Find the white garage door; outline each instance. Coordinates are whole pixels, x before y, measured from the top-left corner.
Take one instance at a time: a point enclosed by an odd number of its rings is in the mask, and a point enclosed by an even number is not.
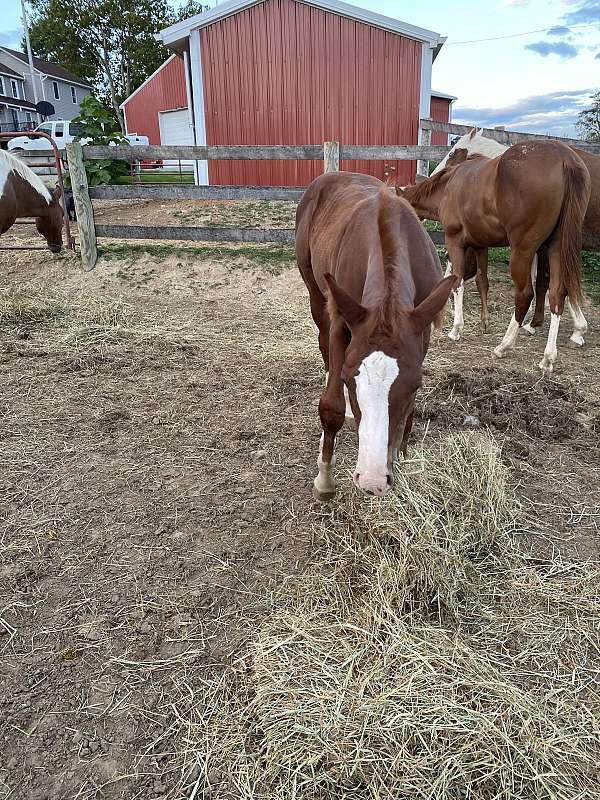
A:
[[[189,121],[189,114],[187,109],[159,112],[159,117],[160,139],[162,145],[194,145],[193,136]],[[178,161],[174,160],[164,161],[165,166],[178,166]],[[182,161],[182,167],[184,166],[188,169],[193,167],[193,161]]]

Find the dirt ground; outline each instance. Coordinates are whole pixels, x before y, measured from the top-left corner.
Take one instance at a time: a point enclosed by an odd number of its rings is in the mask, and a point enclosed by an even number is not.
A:
[[[314,505],[311,493],[320,431],[316,408],[324,376],[304,287],[289,258],[275,258],[272,249],[171,247],[160,251],[105,243],[103,256],[93,273],[82,273],[76,256],[34,252],[0,253],[0,687],[0,798],[206,798],[199,763],[185,755],[188,717],[198,686],[230,664],[271,602],[270,589],[306,565],[325,506]],[[583,350],[567,347],[570,325],[566,319],[559,336],[559,359],[553,379],[543,380],[537,367],[546,338],[521,336],[513,353],[500,362],[491,355],[510,317],[510,286],[504,269],[491,269],[491,332],[480,334],[474,286],[466,292],[466,334],[459,344],[434,335],[412,441],[469,425],[488,426],[503,449],[527,522],[516,534],[524,550],[539,559],[556,550],[569,559],[599,560],[600,311],[596,306],[584,309],[591,327]],[[356,453],[355,433],[342,432],[337,470],[340,483],[348,484]],[[140,208],[122,212],[132,223]]]

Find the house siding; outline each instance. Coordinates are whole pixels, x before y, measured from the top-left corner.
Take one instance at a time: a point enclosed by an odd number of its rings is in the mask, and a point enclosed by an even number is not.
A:
[[[46,100],[55,106],[55,114],[49,119],[64,119],[71,120],[80,113],[80,100],[92,93],[89,88],[71,83],[60,78],[55,78],[34,72],[34,78],[38,95],[38,100]],[[33,87],[29,66],[9,53],[0,50],[0,61],[23,77],[25,89],[25,99],[35,103]],[[54,100],[52,84],[55,79],[59,85],[60,100]],[[71,103],[70,85],[76,86],[78,104]]]
[[[268,0],[200,30],[204,89],[207,145],[244,144],[319,144],[330,139],[347,144],[417,144],[418,131],[422,43],[399,35],[292,0]],[[306,185],[322,171],[322,162],[229,162],[209,162],[210,184],[279,185]],[[395,174],[400,182],[409,183],[415,176],[415,162],[341,162],[341,169],[371,173],[381,178]]]

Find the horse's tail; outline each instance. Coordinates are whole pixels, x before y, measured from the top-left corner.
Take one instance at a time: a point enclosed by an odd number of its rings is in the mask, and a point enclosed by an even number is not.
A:
[[[562,283],[569,299],[575,304],[580,305],[582,298],[581,268],[582,226],[590,195],[590,178],[586,167],[579,157],[573,153],[571,157],[563,162],[564,186],[563,201],[558,223],[558,235],[560,247],[560,259]]]

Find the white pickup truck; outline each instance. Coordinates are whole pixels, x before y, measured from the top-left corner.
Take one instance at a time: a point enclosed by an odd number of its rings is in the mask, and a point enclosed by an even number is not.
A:
[[[71,121],[65,120],[52,120],[40,124],[35,130],[47,134],[53,138],[59,149],[63,149],[65,145],[74,141],[78,134],[78,124]],[[7,146],[9,151],[29,151],[52,150],[49,140],[42,137],[24,135],[10,139]],[[135,134],[128,134],[123,137],[132,145],[149,145],[148,136],[139,136]],[[81,139],[82,144],[86,143],[87,139]]]

